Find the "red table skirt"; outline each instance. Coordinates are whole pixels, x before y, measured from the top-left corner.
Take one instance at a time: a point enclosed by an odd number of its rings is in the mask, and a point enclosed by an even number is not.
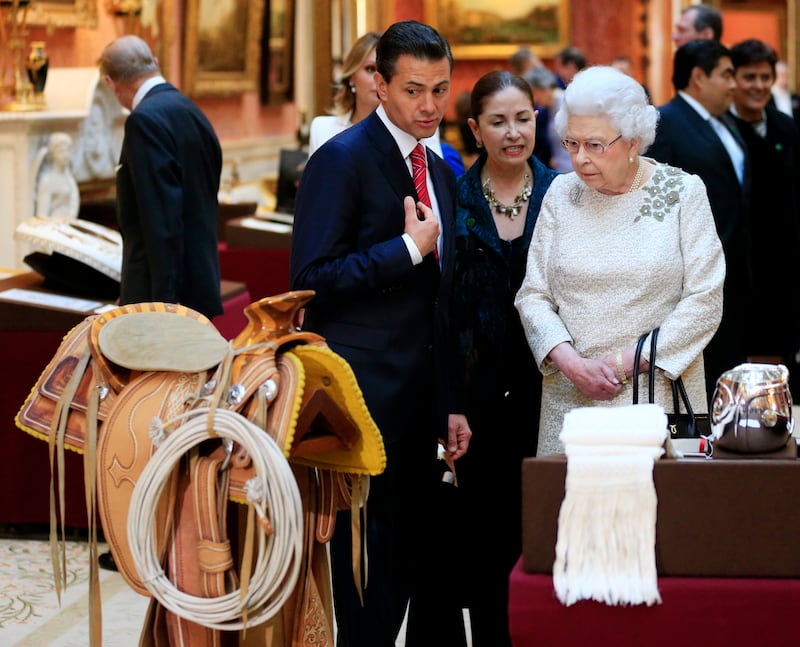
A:
[[[224,313],[213,318],[212,322],[218,330],[222,336],[229,340],[235,338],[247,325],[247,318],[243,310],[253,301],[248,290],[245,290],[239,294],[227,299],[223,303]]]
[[[525,574],[520,559],[511,575],[509,594],[509,619],[513,647],[568,647],[577,646],[598,647],[795,647],[800,645],[800,637],[794,615],[800,607],[800,579],[708,578],[663,577],[658,582],[663,604],[651,606],[609,606],[592,601],[582,601],[568,607],[561,604],[555,595],[551,574]]]
[[[0,333],[0,350],[6,369],[0,391],[0,438],[3,450],[0,467],[0,525],[49,524],[49,506],[50,476],[48,444],[22,431],[15,426],[14,418],[41,373],[60,345],[64,332],[4,332]],[[87,522],[83,484],[83,456],[67,450],[65,474],[68,486],[65,493],[66,509],[65,525],[85,529]]]
[[[290,249],[231,248],[221,243],[219,251],[221,274],[222,279],[244,282],[253,301],[266,297],[280,294],[289,290],[289,271]]]

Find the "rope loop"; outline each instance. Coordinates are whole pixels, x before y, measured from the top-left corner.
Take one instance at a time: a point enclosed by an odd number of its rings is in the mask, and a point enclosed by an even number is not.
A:
[[[144,468],[133,490],[127,524],[128,539],[134,564],[146,588],[165,608],[190,621],[218,630],[239,630],[263,623],[279,612],[294,590],[301,568],[303,545],[303,514],[300,493],[290,465],[273,439],[240,414],[223,408],[201,408],[188,411],[165,424],[152,424],[150,432],[163,433],[164,427],[172,427]],[[230,439],[246,449],[253,461],[255,476],[247,485],[248,500],[264,521],[266,509],[272,514],[271,522],[253,524],[258,543],[254,568],[244,597],[238,590],[210,598],[193,596],[180,591],[166,576],[159,562],[154,529],[156,507],[172,471],[187,452],[209,438],[210,427],[221,439]]]

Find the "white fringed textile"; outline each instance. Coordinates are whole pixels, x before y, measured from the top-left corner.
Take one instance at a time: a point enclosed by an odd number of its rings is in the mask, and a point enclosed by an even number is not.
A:
[[[556,594],[563,604],[570,605],[580,600],[594,600],[612,605],[660,603],[655,558],[656,494],[652,476],[654,461],[663,454],[663,445],[667,436],[667,421],[662,407],[653,403],[620,407],[591,407],[574,409],[565,416],[561,436],[567,457],[566,492],[560,509],[553,577]]]

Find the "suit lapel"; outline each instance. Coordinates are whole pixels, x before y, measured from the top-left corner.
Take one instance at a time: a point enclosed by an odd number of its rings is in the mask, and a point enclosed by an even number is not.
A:
[[[743,190],[749,194],[750,178],[751,172],[749,155],[747,145],[740,131],[735,119],[731,113],[726,112],[720,119],[730,132],[741,149],[744,153],[744,166],[742,184]]]
[[[416,196],[416,191],[412,177],[395,141],[374,111],[364,122],[365,130],[377,154],[377,163],[389,186],[397,196],[401,204],[405,196]],[[430,174],[437,200],[441,219],[442,251],[442,269],[450,265],[453,255],[451,251],[454,239],[453,200],[443,166],[444,162],[433,158],[433,151],[427,150],[428,171]]]
[[[729,154],[723,143],[711,124],[700,116],[695,109],[691,106],[681,97],[677,97],[675,100],[681,111],[688,126],[694,129],[707,145],[711,146],[715,151],[711,153],[719,159],[722,159],[738,183],[738,178]],[[746,148],[741,144],[741,135],[733,135],[742,146],[742,150],[746,152]]]
[[[438,204],[440,219],[440,230],[442,238],[442,267],[451,260],[451,252],[454,239],[454,208],[453,199],[445,173],[444,162],[434,158],[434,153],[428,149],[427,155],[428,167]]]
[[[410,173],[394,139],[374,111],[365,120],[365,130],[377,154],[376,163],[386,179],[388,185],[396,194],[401,203],[404,197],[409,195],[414,196],[416,192]]]
[[[725,153],[725,157],[728,157],[727,152],[711,124],[700,116],[696,110],[691,106],[681,97],[676,97],[676,104],[679,108],[687,125],[696,131],[697,135],[708,145],[718,149],[716,153]]]

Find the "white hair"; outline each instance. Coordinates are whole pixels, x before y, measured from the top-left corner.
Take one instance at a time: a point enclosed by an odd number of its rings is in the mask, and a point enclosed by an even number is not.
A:
[[[655,139],[656,125],[659,115],[657,109],[648,102],[646,94],[641,84],[631,77],[610,66],[593,66],[578,73],[564,91],[560,108],[554,118],[554,126],[561,137],[566,135],[569,116],[573,115],[605,117],[613,128],[619,131],[624,139],[629,140],[638,139],[640,153],[645,152]]]

